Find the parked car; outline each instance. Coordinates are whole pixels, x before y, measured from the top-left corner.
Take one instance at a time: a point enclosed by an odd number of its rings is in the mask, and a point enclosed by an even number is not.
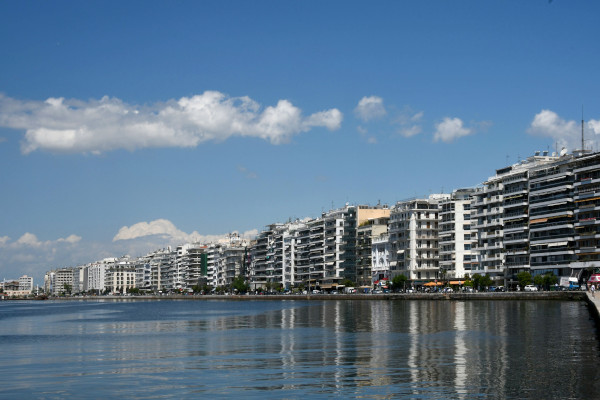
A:
[[[524,289],[526,291],[538,291],[538,288],[534,285],[526,285]]]

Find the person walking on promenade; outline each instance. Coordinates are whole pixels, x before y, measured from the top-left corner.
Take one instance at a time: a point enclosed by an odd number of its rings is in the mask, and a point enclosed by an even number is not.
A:
[[[595,297],[595,284],[592,284],[591,287],[591,291],[592,297]]]

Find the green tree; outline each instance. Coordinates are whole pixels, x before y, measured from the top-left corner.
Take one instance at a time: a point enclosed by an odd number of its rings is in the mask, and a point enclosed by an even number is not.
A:
[[[344,279],[341,284],[346,287],[354,287],[357,285],[354,282],[349,279]]]
[[[479,290],[480,290],[481,286],[482,275],[475,273],[472,278],[472,282],[474,289]]]
[[[405,289],[408,278],[403,274],[399,274],[401,275],[396,275],[392,280],[392,289],[395,291],[402,289]]]
[[[485,275],[481,277],[480,284],[481,286],[485,288],[486,287],[492,286],[494,282],[493,281],[490,277],[489,274],[485,274]]]
[[[531,284],[532,280],[531,274],[527,271],[522,271],[517,274],[517,279],[519,283],[519,285],[522,289],[527,285]]]
[[[535,285],[539,286],[543,285],[544,280],[542,275],[536,275],[533,280]]]
[[[234,279],[232,283],[232,288],[238,292],[239,293],[245,293],[249,290],[249,286],[246,282],[244,277],[240,275],[235,278]]]
[[[543,277],[543,283],[544,287],[546,290],[550,290],[550,287],[558,283],[558,277],[554,275],[553,271],[548,273],[546,273]]]
[[[68,294],[70,295],[72,290],[72,285],[65,283],[63,286],[64,291]]]

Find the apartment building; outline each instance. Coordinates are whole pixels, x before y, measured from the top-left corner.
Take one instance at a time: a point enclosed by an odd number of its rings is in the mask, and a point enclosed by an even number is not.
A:
[[[573,157],[567,156],[555,160],[551,163],[534,168],[529,172],[529,268],[534,273],[552,272],[558,275],[569,276],[571,263],[577,260],[575,248],[575,205],[573,193],[574,186]],[[517,271],[512,271],[513,278]]]
[[[449,198],[441,200],[439,206],[439,264],[440,270],[444,271],[447,278],[463,279],[467,275],[472,275],[472,267],[475,260],[475,253],[472,247],[474,242],[471,231],[471,197],[475,190],[471,188],[454,190]]]
[[[530,259],[529,250],[530,232],[529,205],[530,201],[529,186],[530,172],[536,168],[550,165],[559,159],[555,156],[549,156],[545,151],[543,155],[539,153],[513,165],[497,170],[495,176],[491,177],[473,194],[472,209],[472,234],[477,242],[475,249],[477,257],[472,269],[472,273],[488,274],[499,286],[516,281],[516,275],[519,271],[530,269]]]
[[[574,175],[573,179],[574,227],[574,237],[575,261],[571,265],[572,269],[578,271],[589,268],[595,269],[600,267],[600,153],[583,154],[571,162]]]
[[[136,288],[136,268],[134,263],[127,257],[123,257],[114,262],[109,263],[105,271],[105,290],[107,290],[111,293],[127,293],[128,289]]]
[[[387,273],[380,270],[376,269],[377,273],[373,275],[373,267],[377,262],[373,261],[374,257],[373,253],[374,241],[383,235],[387,235],[388,229],[389,216],[385,217],[368,219],[360,224],[357,230],[357,239],[356,252],[357,256],[356,267],[356,282],[358,286],[367,286],[372,287],[375,281],[382,281],[390,279],[389,270]],[[389,268],[389,259],[387,265]],[[373,279],[376,275],[377,279]]]
[[[425,199],[415,199],[398,202],[390,211],[389,235],[391,255],[390,268],[395,271],[394,275],[403,274],[410,280],[417,284],[426,281],[439,278],[439,224],[440,202],[449,199],[450,194],[434,194]]]

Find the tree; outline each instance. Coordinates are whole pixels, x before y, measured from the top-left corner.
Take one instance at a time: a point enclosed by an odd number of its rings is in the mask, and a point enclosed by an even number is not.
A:
[[[517,279],[521,288],[523,288],[527,285],[531,284],[532,280],[531,274],[527,271],[522,271],[517,274]]]
[[[477,273],[473,275],[472,280],[473,287],[478,290],[480,289],[481,285],[482,276],[479,274]]]
[[[70,295],[72,290],[72,285],[65,283],[63,286],[65,292]]]
[[[396,275],[392,280],[392,289],[395,291],[402,289],[405,289],[405,286],[408,279],[404,274],[399,274],[401,275]]]
[[[546,273],[543,277],[543,284],[546,290],[549,290],[551,286],[552,286],[558,283],[558,277],[554,275],[553,271],[548,273]]]
[[[483,287],[487,287],[492,286],[494,282],[493,281],[490,277],[489,274],[487,274],[482,277],[481,276],[480,285]]]
[[[347,278],[343,280],[341,284],[342,285],[346,287],[352,287],[356,286],[354,282]]]
[[[538,286],[541,286],[543,283],[543,276],[541,275],[536,275],[534,278],[534,284]]]
[[[235,278],[234,279],[232,283],[232,288],[238,292],[239,293],[245,293],[249,290],[249,286],[246,282],[244,277],[240,275]]]

